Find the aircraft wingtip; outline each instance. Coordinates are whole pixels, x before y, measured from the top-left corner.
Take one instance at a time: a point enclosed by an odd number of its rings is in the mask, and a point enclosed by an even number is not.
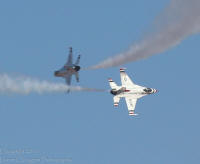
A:
[[[112,82],[114,81],[110,78],[108,78],[109,83],[110,82]]]
[[[139,114],[133,113],[135,112],[131,111],[129,113],[130,116],[137,116]]]
[[[117,107],[118,105],[118,103],[115,103],[114,106]]]
[[[120,72],[124,72],[126,68],[120,68]]]

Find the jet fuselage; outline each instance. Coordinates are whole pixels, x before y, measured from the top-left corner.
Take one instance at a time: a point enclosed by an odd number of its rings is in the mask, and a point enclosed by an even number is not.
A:
[[[157,91],[156,89],[143,87],[139,86],[136,87],[138,88],[130,88],[122,87],[118,89],[112,89],[110,92],[111,94],[116,96],[116,95],[120,97],[124,97],[128,95],[132,95],[139,96],[140,98],[140,94],[142,98],[144,96],[146,95],[156,93]]]
[[[82,68],[80,66],[74,65],[72,66],[65,66],[59,70],[55,71],[54,74],[56,77],[65,77],[65,76],[70,74],[71,75],[76,74],[74,73],[80,72],[78,71]]]

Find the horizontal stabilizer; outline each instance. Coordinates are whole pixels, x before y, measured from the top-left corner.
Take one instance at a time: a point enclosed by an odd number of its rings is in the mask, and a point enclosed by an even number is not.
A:
[[[113,89],[117,89],[118,87],[116,83],[110,78],[108,80],[111,88]]]
[[[80,61],[80,57],[82,56],[79,55],[75,63],[75,65],[79,65]]]
[[[113,97],[114,105],[116,107],[119,105],[120,97],[116,96]]]

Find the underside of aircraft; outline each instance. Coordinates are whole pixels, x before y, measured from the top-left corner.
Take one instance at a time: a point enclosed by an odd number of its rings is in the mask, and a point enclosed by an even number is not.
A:
[[[128,108],[129,115],[136,116],[134,115],[138,115],[134,112],[136,104],[138,99],[144,96],[158,92],[157,91],[156,89],[150,88],[145,87],[134,84],[132,80],[130,78],[125,71],[125,69],[121,68],[120,71],[121,82],[122,84],[123,85],[119,86],[111,79],[109,79],[109,82],[111,89],[110,93],[115,97],[113,97],[114,105],[115,106],[117,107],[121,98],[125,98],[126,103]]]
[[[68,59],[65,65],[60,69],[54,72],[54,75],[57,77],[61,77],[65,78],[66,83],[67,85],[71,85],[72,74],[73,75],[75,75],[77,83],[78,81],[79,83],[79,72],[81,68],[79,65],[80,61],[80,54],[77,58],[76,62],[73,65],[73,57],[72,46],[71,48],[70,46]]]

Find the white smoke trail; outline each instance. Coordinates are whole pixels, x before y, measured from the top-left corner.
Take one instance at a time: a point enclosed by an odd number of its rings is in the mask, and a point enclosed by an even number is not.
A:
[[[88,68],[91,69],[107,68],[109,67],[118,66],[130,62],[146,58],[153,55],[161,53],[178,44],[184,39],[189,36],[200,32],[200,0],[171,0],[170,4],[166,7],[162,13],[156,18],[152,28],[153,30],[143,37],[142,40],[130,47],[129,50],[116,56],[110,58],[100,63]]]
[[[27,77],[21,77],[23,76],[17,77],[13,77],[6,74],[0,74],[0,94],[25,94],[36,93],[40,94],[45,93],[66,92],[69,90],[72,91],[84,91],[99,92],[104,91],[104,90],[88,88],[83,88],[78,86],[74,87],[65,85],[66,84],[58,83],[54,83],[46,81],[42,81],[35,79],[34,79]]]

